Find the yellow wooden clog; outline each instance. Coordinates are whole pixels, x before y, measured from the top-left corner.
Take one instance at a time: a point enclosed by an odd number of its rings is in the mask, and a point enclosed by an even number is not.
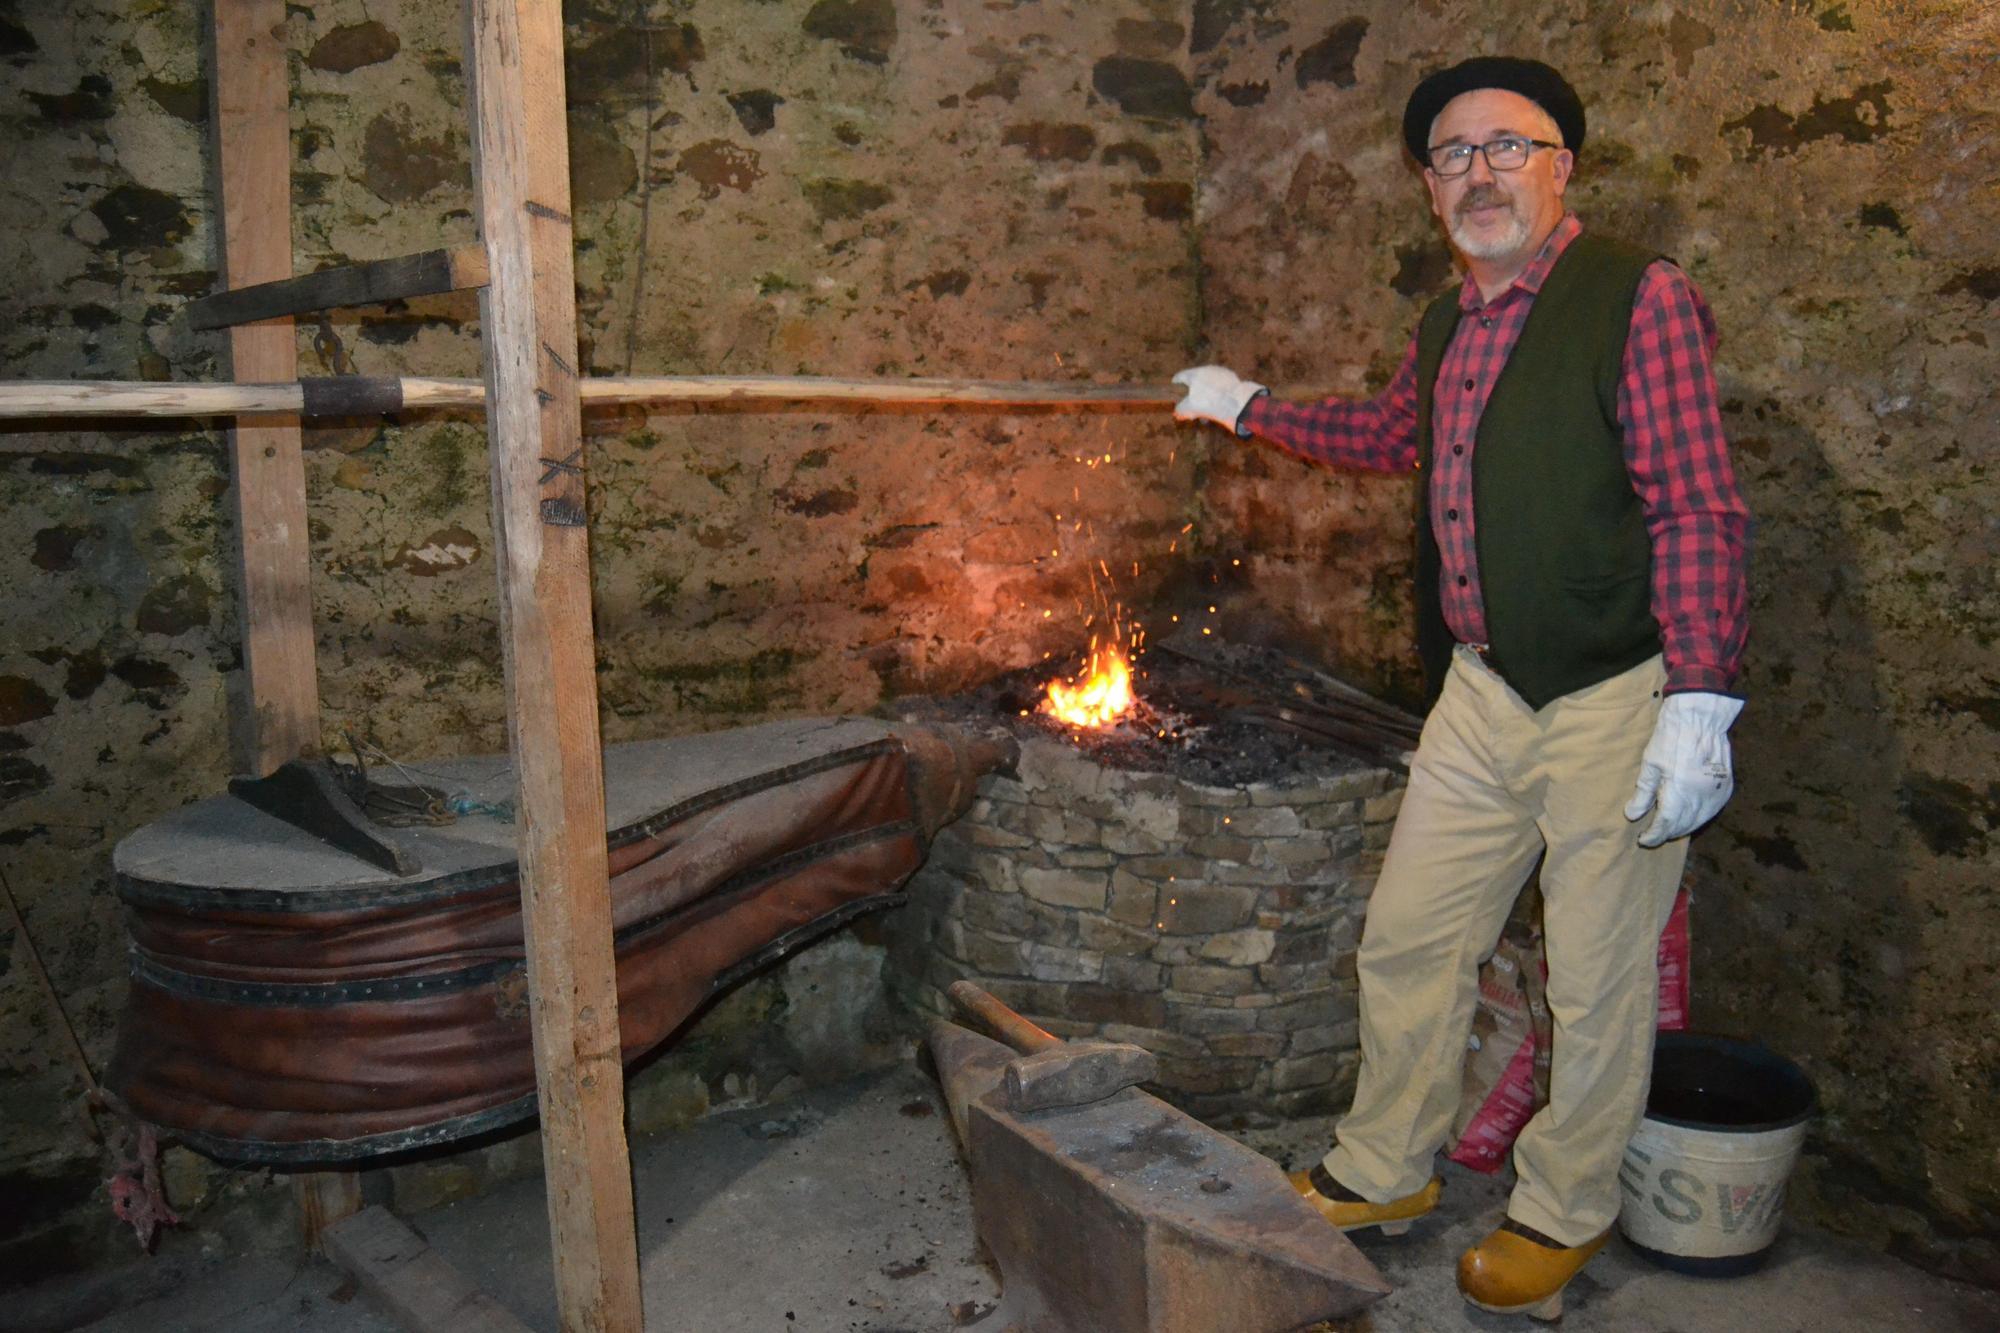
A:
[[[1562,1289],[1607,1242],[1610,1230],[1576,1247],[1549,1247],[1513,1231],[1497,1229],[1460,1258],[1457,1283],[1466,1300],[1482,1310],[1504,1314],[1524,1313],[1544,1321],[1560,1318]]]
[[[1432,1211],[1437,1205],[1441,1191],[1441,1180],[1434,1177],[1420,1190],[1397,1199],[1378,1204],[1361,1200],[1349,1201],[1324,1195],[1313,1183],[1310,1172],[1293,1172],[1286,1178],[1303,1198],[1333,1225],[1346,1233],[1374,1226],[1387,1236],[1403,1235],[1409,1231],[1414,1220]]]

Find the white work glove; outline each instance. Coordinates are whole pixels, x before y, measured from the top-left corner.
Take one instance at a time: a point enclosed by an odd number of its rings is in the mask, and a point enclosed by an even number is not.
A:
[[[1175,419],[1181,421],[1210,420],[1240,435],[1246,434],[1237,430],[1237,422],[1247,404],[1265,390],[1265,386],[1239,378],[1233,371],[1221,366],[1198,366],[1181,371],[1172,377],[1172,383],[1186,387],[1187,393],[1174,409]]]
[[[1634,795],[1623,811],[1626,819],[1636,821],[1657,805],[1657,815],[1638,839],[1640,845],[1650,848],[1691,833],[1717,815],[1733,793],[1731,751],[1726,732],[1743,708],[1743,700],[1711,692],[1685,692],[1668,695],[1662,702],[1653,734],[1645,750]]]

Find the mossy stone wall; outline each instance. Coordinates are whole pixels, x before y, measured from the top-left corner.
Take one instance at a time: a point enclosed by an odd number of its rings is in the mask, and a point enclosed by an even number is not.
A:
[[[760,373],[1161,382],[1188,359],[1196,337],[1193,128],[1184,4],[1131,0],[994,6],[929,0],[580,0],[565,7],[580,340],[586,374]],[[1183,571],[1197,499],[1200,444],[1161,417],[708,410],[592,414],[587,420],[599,675],[607,740],[654,736],[797,714],[869,711],[901,692],[956,688],[1045,658],[1066,664],[1117,611],[1146,606]],[[110,882],[111,848],[131,828],[225,784],[242,686],[229,466],[213,423],[43,423],[0,431],[0,859],[88,1052],[102,1065],[124,989],[124,936]],[[109,0],[57,7],[0,2],[0,359],[9,378],[210,380],[228,373],[223,337],[189,330],[181,309],[217,281],[205,7]],[[506,734],[483,427],[477,418],[326,422],[305,430],[323,743],[339,749],[350,732],[401,757],[503,750]],[[289,4],[294,255],[299,270],[476,240],[458,0],[329,0]],[[129,1253],[107,1216],[98,1155],[77,1114],[81,1084],[10,921],[0,921],[0,1192],[21,1224],[0,1230],[0,1280]],[[850,946],[880,971],[873,937],[847,933],[764,981],[793,1019],[768,1050],[697,1028],[664,1063],[677,1106],[738,1101],[896,1056],[875,1006],[825,989],[814,970]],[[478,301],[462,292],[300,320],[301,373],[478,375]],[[197,1233],[240,1235],[244,1177],[208,1178],[186,1161],[175,1169]]]
[[[1458,281],[1398,127],[1406,94],[1425,73],[1475,53],[1541,57],[1567,72],[1588,106],[1589,134],[1568,200],[1588,226],[1674,255],[1704,290],[1722,329],[1718,371],[1737,470],[1756,521],[1746,710],[1735,731],[1739,790],[1720,820],[1695,840],[1695,1022],[1759,1037],[1806,1065],[1825,1103],[1790,1203],[1794,1214],[1862,1233],[1940,1270],[2000,1283],[1999,1008],[2000,866],[2000,357],[2000,12],[1978,0],[1694,0],[1647,6],[1442,0],[1335,7],[1280,0],[1201,0],[1190,35],[1206,151],[1199,200],[1207,355],[1290,395],[1373,392],[1393,373],[1423,305]],[[1247,556],[1235,622],[1306,643],[1391,692],[1416,688],[1409,605],[1413,499],[1407,479],[1326,472],[1257,446],[1217,456],[1209,491],[1216,544]]]

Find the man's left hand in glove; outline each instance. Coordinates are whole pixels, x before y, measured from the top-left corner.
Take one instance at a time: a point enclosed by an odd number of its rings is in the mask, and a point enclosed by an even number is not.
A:
[[[1635,794],[1624,810],[1625,818],[1636,821],[1657,807],[1655,818],[1638,839],[1641,846],[1652,847],[1689,834],[1716,816],[1733,794],[1733,774],[1727,730],[1743,708],[1743,701],[1726,695],[1693,691],[1668,695],[1663,701],[1653,734],[1644,752]]]

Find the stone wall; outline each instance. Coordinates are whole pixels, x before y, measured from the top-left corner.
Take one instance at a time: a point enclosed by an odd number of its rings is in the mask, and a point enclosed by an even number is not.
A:
[[[1739,797],[1697,845],[1697,1020],[1761,1035],[1809,1065],[1827,1102],[1793,1205],[1950,1270],[2000,1281],[1994,879],[2000,784],[1994,338],[2000,334],[2000,107],[1991,68],[2000,20],[1983,0],[1685,0],[1678,4],[1059,0],[588,0],[568,6],[581,343],[591,373],[710,371],[1154,380],[1201,353],[1292,392],[1363,392],[1386,381],[1423,302],[1451,285],[1450,260],[1395,141],[1401,99],[1424,70],[1481,50],[1544,55],[1573,73],[1595,125],[1573,198],[1588,222],[1675,253],[1707,291],[1725,332],[1720,370],[1744,485],[1760,521]],[[1409,490],[1404,480],[1319,475],[1263,450],[1226,448],[1198,504],[1211,432],[1176,431],[1155,419],[703,412],[598,417],[589,424],[605,731],[614,740],[796,712],[859,709],[1077,649],[1097,600],[1152,606],[1196,551],[1223,584],[1224,625],[1281,637],[1390,692],[1414,692],[1408,630]],[[227,469],[218,435],[195,422],[99,428],[0,431],[0,849],[68,1008],[101,1062],[124,979],[108,852],[124,831],[223,783],[240,674]],[[215,281],[200,8],[103,0],[56,8],[1,0],[0,353],[10,378],[213,378],[224,346],[176,317]],[[497,749],[505,738],[480,428],[473,421],[332,424],[308,431],[315,611],[328,743],[350,728],[404,755]],[[421,0],[292,3],[295,248],[300,268],[466,242],[474,236],[456,5]],[[73,1118],[78,1084],[11,925],[0,922],[0,1187],[58,1263],[118,1253],[110,1233],[63,1230],[103,1209],[95,1151]],[[477,305],[458,295],[330,316],[300,330],[307,373],[477,372]]]
[[[1676,255],[1707,294],[1723,331],[1718,370],[1738,471],[1756,520],[1747,710],[1736,730],[1740,789],[1720,821],[1696,840],[1695,1017],[1699,1026],[1753,1034],[1806,1064],[1826,1105],[1796,1183],[1794,1213],[1861,1233],[1941,1270],[2000,1282],[2000,1048],[1996,860],[2000,860],[2000,498],[1994,468],[2000,445],[2000,247],[1992,221],[2000,201],[2000,12],[1979,0],[1628,4],[1437,1],[1332,7],[1289,0],[1202,0],[1190,34],[1207,152],[1199,197],[1207,354],[1290,395],[1367,392],[1387,382],[1425,302],[1453,286],[1451,261],[1397,133],[1403,100],[1422,74],[1470,54],[1512,51],[1566,69],[1589,107],[1590,134],[1569,199],[1588,225]],[[1256,446],[1218,460],[1210,489],[1218,547],[1247,554],[1235,620],[1269,625],[1388,689],[1414,688],[1407,595],[1412,534],[1407,481],[1315,471]]]
[[[566,6],[580,341],[588,374],[706,372],[1161,381],[1189,355],[1197,316],[1191,211],[1197,146],[1188,103],[1186,5],[1126,0],[1005,6],[926,0],[586,0]],[[893,694],[958,685],[1083,647],[1090,614],[1147,604],[1188,552],[1200,445],[1159,418],[707,411],[593,415],[588,424],[599,667],[607,739],[652,736],[792,714],[869,710]],[[101,1068],[124,985],[123,935],[109,881],[110,848],[131,828],[225,783],[241,679],[228,466],[221,436],[201,422],[0,430],[0,856],[84,1044]],[[204,7],[100,0],[54,7],[1,0],[0,359],[9,378],[213,379],[227,370],[222,337],[189,331],[179,311],[216,283]],[[325,743],[353,732],[405,757],[503,749],[505,721],[481,423],[443,418],[320,424],[306,430],[313,596]],[[313,0],[284,7],[291,58],[294,248],[299,270],[471,242],[475,232],[457,0]],[[0,1275],[128,1254],[105,1219],[99,1156],[76,1115],[80,1083],[10,920],[0,919],[0,1190],[26,1229],[0,1233]],[[303,374],[478,374],[477,301],[458,293],[303,320],[298,340]],[[830,1077],[873,1048],[851,1004],[836,1032],[799,1022],[797,1070]],[[743,1046],[701,1064],[713,1098],[752,1086]],[[789,970],[774,983],[797,1015],[827,1001]],[[242,1177],[202,1190],[210,1227]]]

